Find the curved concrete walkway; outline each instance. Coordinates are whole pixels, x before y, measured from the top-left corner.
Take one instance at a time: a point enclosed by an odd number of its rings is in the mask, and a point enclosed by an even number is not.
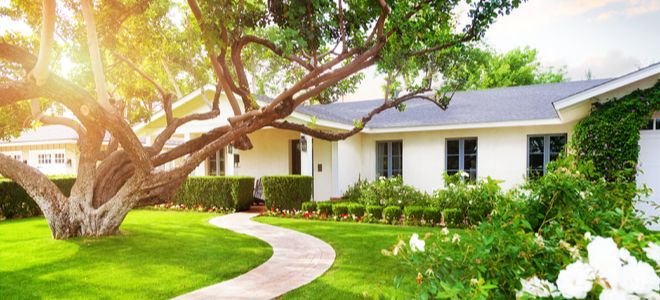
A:
[[[318,277],[328,270],[333,263],[336,255],[334,250],[331,246],[319,239],[303,233],[279,227],[255,222],[249,219],[259,214],[253,213],[236,213],[213,218],[209,222],[216,226],[258,238],[273,246],[273,255],[269,260],[256,268],[235,278],[188,293],[174,299],[272,299],[306,284]]]

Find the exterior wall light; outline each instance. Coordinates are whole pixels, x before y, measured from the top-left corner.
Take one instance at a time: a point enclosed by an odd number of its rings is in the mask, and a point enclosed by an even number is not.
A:
[[[301,136],[300,139],[300,150],[303,152],[307,152],[307,140],[305,136]]]

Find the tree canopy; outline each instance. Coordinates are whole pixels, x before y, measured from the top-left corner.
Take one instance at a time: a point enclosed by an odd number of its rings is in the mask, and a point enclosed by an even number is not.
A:
[[[127,212],[134,207],[167,199],[199,164],[212,154],[230,144],[239,149],[250,149],[252,145],[247,135],[266,126],[296,131],[327,140],[345,139],[359,132],[377,114],[416,98],[426,99],[445,109],[450,98],[446,93],[460,89],[461,80],[448,80],[431,94],[440,78],[460,78],[474,46],[496,19],[519,6],[522,0],[293,0],[271,1],[247,0],[188,0],[184,3],[166,0],[58,0],[26,1],[12,0],[8,6],[0,9],[0,14],[26,23],[33,29],[29,35],[5,34],[0,42],[0,109],[16,118],[23,118],[29,113],[31,120],[14,124],[17,128],[0,132],[11,135],[34,123],[65,125],[77,131],[80,157],[77,180],[67,198],[38,170],[0,154],[0,174],[15,180],[33,197],[48,219],[55,238],[110,234],[116,231]],[[360,119],[352,130],[333,132],[283,120],[298,106],[311,102],[329,102],[352,90],[361,80],[360,71],[373,66],[388,76],[391,82],[405,82],[405,93],[395,93]],[[198,120],[208,120],[220,116],[219,100],[222,95],[230,102],[233,117],[204,134],[166,151],[164,145],[182,125]],[[208,112],[175,117],[171,106],[175,98],[209,82],[215,82],[216,90]],[[132,130],[131,124],[149,118],[156,108],[164,111],[167,126],[157,134],[150,145],[144,145]],[[266,106],[257,106],[256,96],[264,93],[273,99]],[[183,161],[172,169],[162,170],[158,167],[176,159]],[[71,118],[57,114],[63,106],[76,116]],[[71,61],[66,71],[57,59],[65,57]],[[102,140],[106,133],[112,136],[108,144]]]
[[[460,75],[466,79],[462,89],[467,90],[474,90],[503,87],[562,82],[568,80],[565,69],[542,66],[538,59],[537,50],[527,47],[514,49],[504,53],[499,53],[493,50],[486,48],[474,48],[467,63],[466,72]]]

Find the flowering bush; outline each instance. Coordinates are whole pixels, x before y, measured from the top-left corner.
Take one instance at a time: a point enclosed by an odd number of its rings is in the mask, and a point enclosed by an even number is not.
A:
[[[419,224],[423,221],[424,211],[424,207],[420,206],[406,206],[404,209],[404,214],[407,224],[411,224],[415,225]]]
[[[459,233],[450,234],[447,230],[422,238],[425,243],[424,251],[413,251],[411,245],[400,242],[384,254],[395,255],[411,268],[409,273],[401,275],[414,278],[418,284],[413,287],[399,286],[416,298],[502,299],[540,297],[595,297],[600,294],[601,299],[611,299],[623,294],[630,296],[660,297],[647,294],[653,285],[652,291],[657,293],[658,250],[659,233],[648,231],[633,210],[633,203],[647,191],[637,189],[634,183],[623,180],[607,182],[594,175],[591,164],[575,162],[570,156],[549,166],[547,175],[525,185],[522,189],[498,196],[489,220]],[[612,239],[599,238],[593,245],[588,233],[586,239],[583,232],[591,232],[594,236],[607,237]],[[632,272],[625,279],[610,279],[625,272]]]
[[[450,211],[452,219],[450,223],[445,220],[445,223],[457,225],[463,224],[470,225],[474,225],[485,220],[496,204],[503,196],[499,185],[499,181],[494,180],[490,177],[476,181],[470,181],[466,179],[467,174],[461,171],[453,175],[444,174],[444,180],[446,187],[435,192],[432,202],[437,207],[443,210],[450,210],[454,209],[458,211],[455,216],[452,210]]]
[[[317,207],[317,203],[312,201],[308,201],[310,202],[303,202],[302,205],[302,210],[309,213],[313,213],[316,212]]]
[[[399,176],[388,178],[382,177],[372,182],[361,185],[361,191],[358,201],[365,205],[375,205],[388,206],[395,205],[399,206],[418,205],[423,205],[427,203],[430,197],[426,194],[419,191],[413,187],[403,183],[403,179]]]
[[[173,202],[166,202],[168,203],[157,204],[151,207],[152,209],[161,210],[189,211],[205,212],[224,213],[234,213],[236,210],[233,208],[226,208],[213,206],[209,207],[200,204],[194,205],[178,204]]]
[[[361,204],[353,203],[352,203],[348,205],[349,214],[353,215],[355,218],[360,219],[365,215],[365,206]]]

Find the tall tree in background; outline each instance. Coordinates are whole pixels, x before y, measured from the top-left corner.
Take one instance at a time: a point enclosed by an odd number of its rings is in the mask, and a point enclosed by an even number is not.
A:
[[[0,108],[5,112],[29,110],[34,120],[46,124],[59,124],[73,128],[79,135],[80,161],[76,180],[69,197],[64,196],[48,178],[36,169],[0,154],[0,173],[21,185],[36,202],[46,217],[54,238],[63,239],[75,236],[98,236],[116,233],[126,214],[134,207],[166,200],[204,159],[231,143],[242,150],[252,148],[248,134],[266,126],[298,131],[327,140],[344,139],[360,131],[376,114],[415,98],[424,98],[446,108],[448,100],[444,93],[459,87],[449,83],[430,95],[432,84],[440,75],[448,77],[460,72],[473,42],[479,40],[497,17],[510,13],[522,0],[467,0],[469,23],[458,28],[454,8],[461,3],[456,0],[297,0],[275,1],[240,0],[187,0],[187,8],[169,0],[106,0],[93,7],[91,1],[54,0],[44,0],[41,6],[37,2],[15,0],[0,13],[27,22],[41,37],[8,35],[0,43]],[[356,127],[346,132],[327,132],[283,120],[298,106],[310,101],[327,102],[348,91],[360,81],[359,71],[375,65],[380,72],[391,74],[392,80],[406,81],[407,93],[390,98],[356,122]],[[222,93],[229,100],[233,114],[228,123],[167,151],[162,148],[180,126],[192,121],[216,118],[219,114],[219,100]],[[216,80],[216,93],[209,112],[178,116],[172,113],[173,92],[181,93],[211,78]],[[130,127],[132,120],[148,118],[155,103],[164,110],[167,124],[151,145],[143,145]],[[52,55],[67,55],[77,63],[67,79],[53,73]],[[64,118],[44,109],[50,102],[65,107],[77,118]],[[260,107],[255,102],[256,90],[268,90],[273,99],[268,105]],[[176,168],[165,171],[156,168],[180,157],[184,161]],[[105,133],[112,135],[108,146],[102,146]],[[269,74],[278,81],[274,84],[261,74]]]
[[[563,82],[567,80],[566,74],[565,70],[561,68],[557,69],[542,66],[538,59],[536,49],[526,47],[516,49],[503,53],[497,53],[496,51],[489,49],[474,48],[470,54],[466,64],[465,72],[458,75],[464,80],[462,90],[475,90],[502,87],[518,86],[536,84]]]

